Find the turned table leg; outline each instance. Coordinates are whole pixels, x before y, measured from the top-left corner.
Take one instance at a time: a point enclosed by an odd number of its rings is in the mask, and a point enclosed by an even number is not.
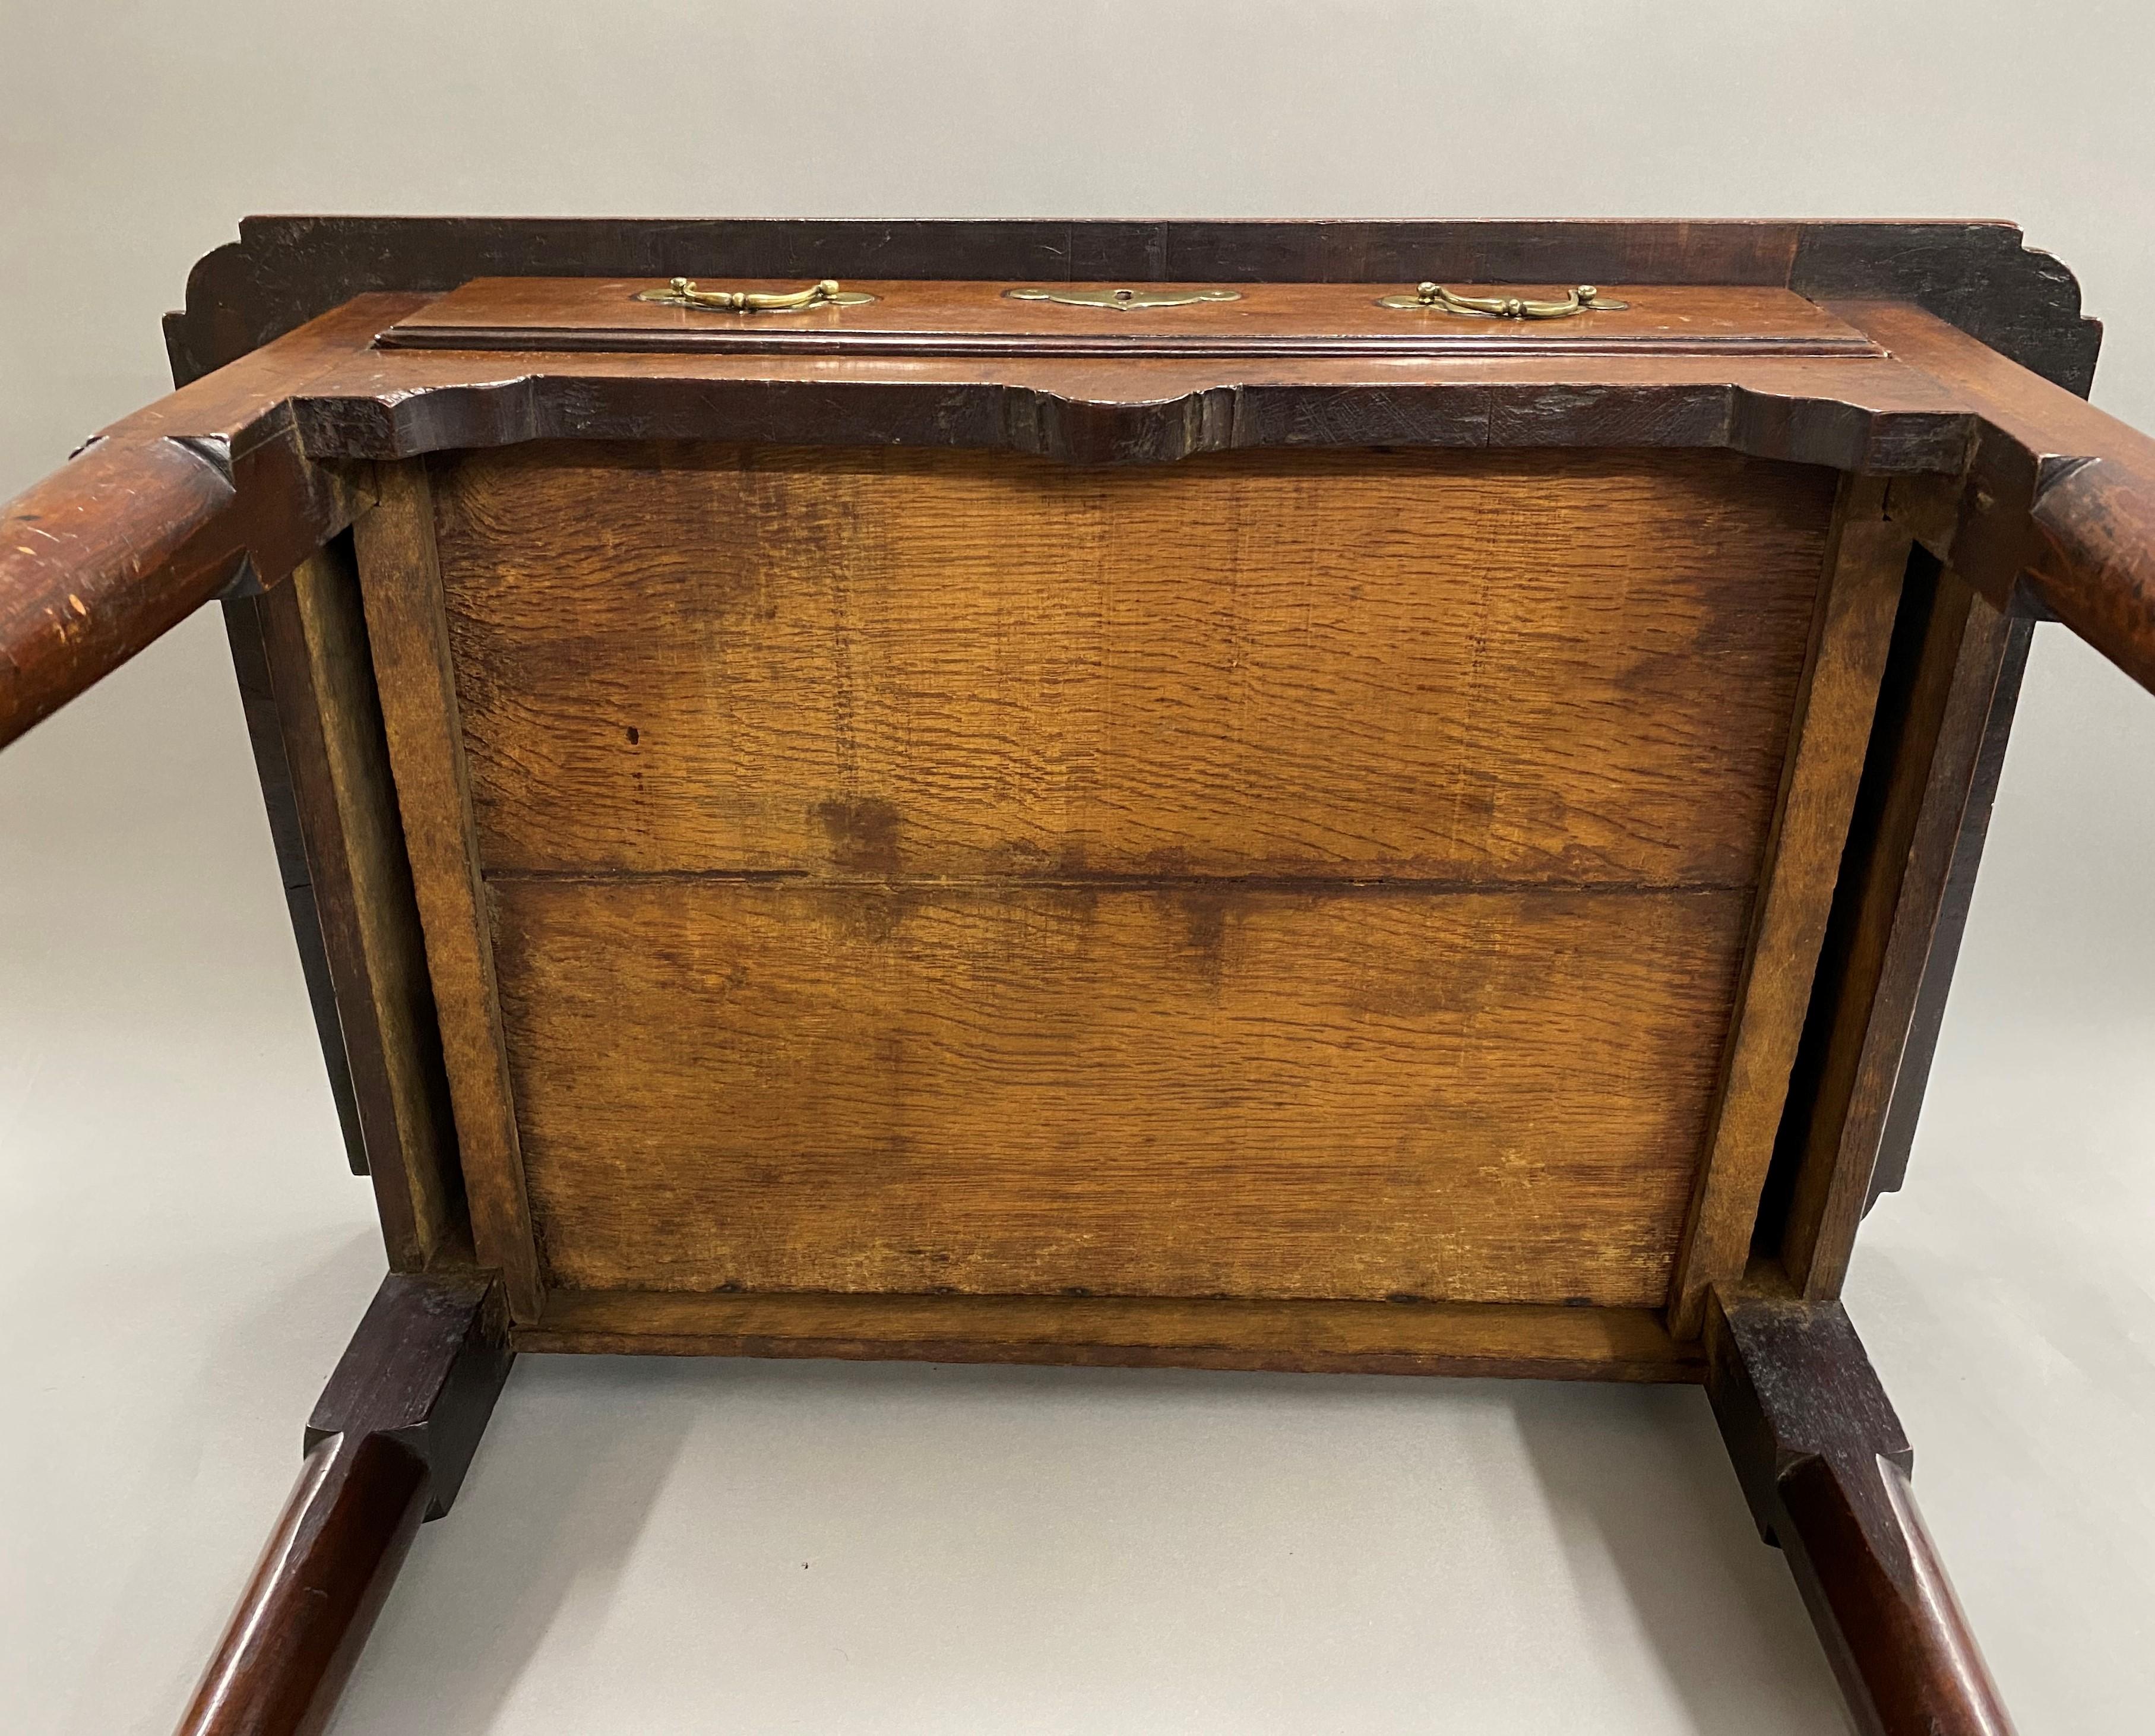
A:
[[[1912,1452],[1852,1325],[1839,1303],[1717,1297],[1708,1321],[1709,1391],[1717,1420],[1762,1534],[1782,1547],[1859,1728],[1867,1736],[2010,1736],[2011,1726],[1917,1509],[1910,1484]]]
[[[310,1736],[325,1725],[422,1518],[441,1516],[453,1502],[513,1358],[506,1348],[499,1290],[487,1280],[392,1274],[385,1280],[309,1422],[302,1471],[179,1728],[180,1736]]]

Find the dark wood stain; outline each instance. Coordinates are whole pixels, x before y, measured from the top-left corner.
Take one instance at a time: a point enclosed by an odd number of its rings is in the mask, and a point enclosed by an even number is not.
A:
[[[821,825],[827,840],[830,865],[839,873],[876,876],[895,876],[901,869],[899,835],[903,818],[898,808],[887,800],[864,796],[832,796],[815,805],[810,816]]]
[[[1915,1507],[1910,1483],[1914,1454],[1840,1305],[1717,1293],[1708,1324],[1708,1393],[1733,1462],[1763,1537],[1782,1547],[1862,1736],[2011,1736],[2011,1726]]]
[[[318,789],[326,780],[326,767],[286,737],[286,714],[270,664],[262,617],[263,597],[249,595],[227,598],[221,607],[252,753],[284,886],[286,905],[348,1164],[355,1175],[370,1172],[367,1145],[314,883],[318,851],[310,857],[300,820],[294,755],[298,750]],[[420,1257],[415,1228],[393,1193],[381,1206],[381,1221],[392,1267],[405,1267]],[[286,699],[293,699],[294,684],[287,680]],[[294,718],[295,734],[305,727]]]
[[[386,1278],[309,1421],[302,1472],[179,1727],[180,1736],[315,1736],[325,1727],[422,1519],[445,1514],[457,1493],[512,1361],[499,1293],[489,1281],[397,1275]]]

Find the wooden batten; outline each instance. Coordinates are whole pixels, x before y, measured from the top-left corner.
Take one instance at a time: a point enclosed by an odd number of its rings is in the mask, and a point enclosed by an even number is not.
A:
[[[1739,1280],[1745,1268],[1807,1011],[1866,754],[1912,539],[1907,530],[1886,515],[1884,481],[1853,476],[1845,479],[1774,827],[1754,908],[1752,933],[1704,1160],[1699,1170],[1668,1303],[1671,1331],[1682,1340],[1698,1335],[1710,1287]]]
[[[479,1259],[502,1274],[513,1315],[522,1321],[537,1319],[541,1288],[501,1030],[491,941],[475,842],[457,695],[450,662],[428,484],[422,465],[382,467],[378,504],[355,525],[368,632],[443,1047],[460,1156]]]
[[[328,967],[337,995],[337,1025],[392,1266],[419,1270],[468,1261],[471,1245],[433,1002],[351,551],[340,542],[305,562],[258,604],[266,659],[274,682]]]
[[[1902,1186],[1967,924],[2037,620],[2033,615],[2011,611],[2007,639],[1945,878],[1943,897],[1931,935],[1905,1042],[1895,1074],[1870,1182],[1869,1201]]]
[[[1787,1157],[1794,1165],[1777,1246],[1797,1292],[1812,1301],[1838,1297],[1901,1077],[1949,877],[1954,873],[1978,766],[1984,755],[2001,677],[2024,652],[2030,624],[1998,610],[1948,568],[1937,576],[1895,737],[1883,750],[1877,795],[1850,851],[1851,881],[1835,919],[1829,997],[1823,1003],[1815,1077]]]
[[[1697,1382],[1705,1376],[1702,1352],[1670,1339],[1655,1310],[1462,1304],[1405,1304],[1124,1298],[796,1294],[737,1295],[555,1291],[540,1323],[515,1332],[515,1348],[531,1350],[1187,1367],[1252,1370]]]

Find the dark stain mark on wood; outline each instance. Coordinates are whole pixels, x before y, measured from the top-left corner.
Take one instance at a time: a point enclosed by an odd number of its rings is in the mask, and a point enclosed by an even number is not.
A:
[[[890,802],[876,797],[836,796],[818,803],[811,809],[811,817],[822,825],[829,840],[832,866],[842,873],[894,876],[900,873],[900,813]]]

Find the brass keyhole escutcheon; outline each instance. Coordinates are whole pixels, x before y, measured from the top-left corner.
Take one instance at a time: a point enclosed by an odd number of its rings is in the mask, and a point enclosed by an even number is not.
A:
[[[1241,300],[1241,291],[1216,288],[1171,290],[1151,290],[1126,287],[1089,289],[1018,286],[1004,290],[1005,299],[1047,301],[1062,305],[1103,308],[1118,311]]]

